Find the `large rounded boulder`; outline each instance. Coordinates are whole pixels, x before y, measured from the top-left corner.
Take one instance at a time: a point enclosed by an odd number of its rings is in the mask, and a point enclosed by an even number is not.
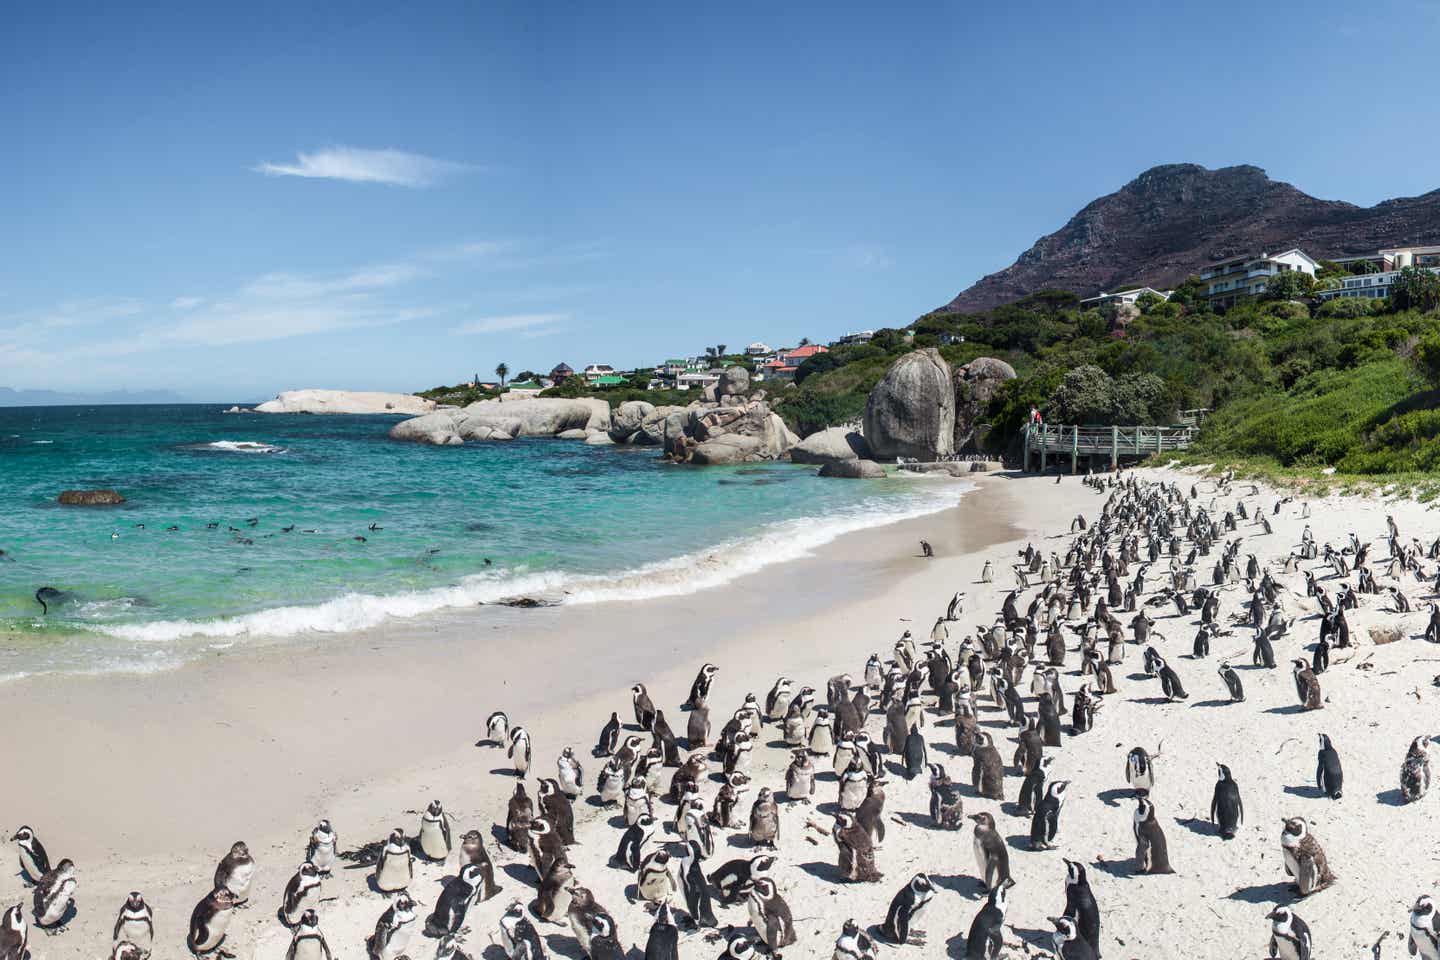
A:
[[[863,434],[874,456],[881,458],[903,457],[931,461],[947,457],[954,452],[955,393],[950,366],[935,348],[927,348],[909,353],[897,359],[871,393],[866,404]]]
[[[858,458],[849,460],[835,461],[823,465],[819,471],[818,476],[829,478],[864,479],[883,479],[887,476],[883,467],[871,460]]]
[[[990,403],[1005,383],[1016,378],[1016,372],[1009,363],[992,357],[981,357],[955,369],[955,407],[954,450],[960,452],[979,447],[989,430],[985,419]]]
[[[750,391],[751,379],[749,371],[743,367],[732,366],[725,369],[721,374],[716,389],[717,396],[731,396],[746,397]]]
[[[807,464],[822,464],[860,459],[869,459],[871,455],[870,448],[861,434],[846,427],[833,427],[810,434],[789,450],[792,462]]]
[[[646,401],[632,401],[622,402],[612,413],[609,434],[611,440],[617,443],[629,442],[640,431],[642,426],[656,411],[654,405]]]
[[[391,439],[437,445],[458,445],[463,443],[455,419],[448,412],[436,412],[405,420],[394,425],[388,433]]]
[[[63,490],[58,497],[58,503],[66,505],[89,506],[106,506],[123,504],[126,498],[117,491],[111,489],[77,490]]]

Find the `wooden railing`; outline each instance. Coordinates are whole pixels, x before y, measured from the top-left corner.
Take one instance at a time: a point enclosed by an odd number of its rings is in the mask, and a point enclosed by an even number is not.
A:
[[[1070,456],[1072,473],[1078,472],[1079,457],[1106,456],[1113,471],[1122,458],[1139,458],[1188,448],[1200,431],[1198,426],[1159,427],[1155,426],[1126,426],[1088,427],[1030,423],[1024,429],[1024,469],[1030,471],[1033,454],[1038,454],[1038,469],[1043,472],[1050,457]]]

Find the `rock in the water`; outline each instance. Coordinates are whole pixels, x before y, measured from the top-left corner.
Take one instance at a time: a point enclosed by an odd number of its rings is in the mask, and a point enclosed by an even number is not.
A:
[[[110,489],[99,489],[97,490],[66,490],[59,493],[58,500],[59,504],[89,506],[117,505],[125,502],[125,497],[117,491]]]
[[[405,420],[393,426],[389,432],[390,439],[425,443],[435,445],[458,445],[464,442],[457,428],[455,419],[449,413],[437,412]]]
[[[466,417],[483,420],[512,419],[521,422],[520,435],[552,437],[569,429],[609,429],[610,415],[608,402],[601,400],[553,398],[528,398],[513,401],[483,400],[466,406],[463,411]]]
[[[874,456],[886,458],[903,457],[930,460],[947,458],[954,450],[955,410],[955,390],[949,365],[935,348],[925,348],[898,358],[869,396],[865,412],[863,434]]]
[[[954,374],[955,400],[954,450],[958,452],[979,447],[989,430],[983,422],[991,401],[1004,383],[1017,377],[1014,368],[1005,361],[988,357],[980,357],[956,369]]]
[[[883,479],[886,475],[884,468],[877,463],[867,459],[849,459],[832,461],[824,464],[819,471],[818,475],[822,477],[858,479]]]
[[[844,427],[832,427],[812,434],[795,444],[789,451],[793,463],[818,464],[870,458],[870,450],[862,434]]]
[[[725,434],[700,443],[691,451],[690,462],[702,465],[718,465],[742,463],[754,459],[761,459],[762,440],[758,437],[741,434]]]
[[[596,433],[588,436],[584,441],[586,445],[597,446],[614,445],[615,442],[612,440],[608,433]]]
[[[350,414],[354,415],[377,414],[394,414],[414,417],[433,412],[437,406],[434,402],[414,395],[376,392],[308,389],[282,392],[274,399],[263,403],[254,408],[254,412],[267,413]]]
[[[628,441],[641,430],[642,426],[656,411],[655,406],[645,401],[625,401],[614,410],[611,416],[610,437],[614,442],[621,443]]]
[[[719,397],[728,395],[744,397],[749,394],[751,380],[749,371],[743,367],[731,366],[723,371],[716,386],[716,392]]]
[[[484,441],[493,440],[505,441],[512,440],[521,435],[522,423],[518,418],[499,416],[471,416],[461,409],[450,413],[456,424],[457,430],[463,439]]]
[[[591,434],[586,430],[582,428],[574,428],[576,429],[565,430],[555,436],[559,439],[572,440],[586,440]]]
[[[655,408],[654,412],[645,419],[632,439],[635,444],[664,446],[667,434],[673,435],[683,432],[684,424],[687,414],[687,407],[669,405]]]

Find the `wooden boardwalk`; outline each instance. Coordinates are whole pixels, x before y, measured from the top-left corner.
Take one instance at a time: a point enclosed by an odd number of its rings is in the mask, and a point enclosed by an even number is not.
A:
[[[1203,411],[1186,411],[1191,425],[1169,427],[1149,426],[1082,427],[1073,425],[1027,424],[1024,430],[1024,468],[1028,473],[1038,456],[1038,471],[1045,472],[1049,459],[1068,456],[1072,473],[1079,473],[1079,459],[1099,457],[1107,459],[1111,470],[1116,469],[1122,458],[1143,458],[1151,455],[1187,449],[1199,432],[1198,424],[1203,418]]]

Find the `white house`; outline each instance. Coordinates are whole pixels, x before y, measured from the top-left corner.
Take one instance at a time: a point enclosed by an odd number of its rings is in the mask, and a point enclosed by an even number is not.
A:
[[[701,389],[719,382],[720,376],[720,371],[688,372],[675,377],[675,386],[676,390]]]
[[[747,346],[745,351],[748,356],[762,356],[771,352],[771,348],[766,344],[762,342],[754,342]]]
[[[1257,256],[1236,258],[1211,265],[1201,272],[1199,279],[1206,283],[1205,295],[1211,307],[1229,307],[1243,299],[1263,293],[1271,278],[1285,272],[1296,271],[1305,273],[1313,278],[1318,268],[1318,263],[1302,251],[1296,248],[1276,254],[1261,253]]]
[[[591,380],[603,376],[610,376],[615,374],[614,368],[607,364],[597,364],[593,363],[587,365],[582,372],[582,376],[587,380]]]
[[[1321,291],[1317,295],[1323,300],[1330,300],[1340,298],[1363,298],[1376,299],[1389,297],[1394,283],[1399,274],[1400,270],[1390,270],[1382,272],[1341,278],[1341,286]],[[1423,267],[1440,274],[1440,266]]]
[[[1163,300],[1168,300],[1172,291],[1160,291],[1147,286],[1113,293],[1103,291],[1098,295],[1083,299],[1078,304],[1083,309],[1094,309],[1110,304],[1123,304],[1134,305],[1142,295],[1151,294],[1159,297]]]

